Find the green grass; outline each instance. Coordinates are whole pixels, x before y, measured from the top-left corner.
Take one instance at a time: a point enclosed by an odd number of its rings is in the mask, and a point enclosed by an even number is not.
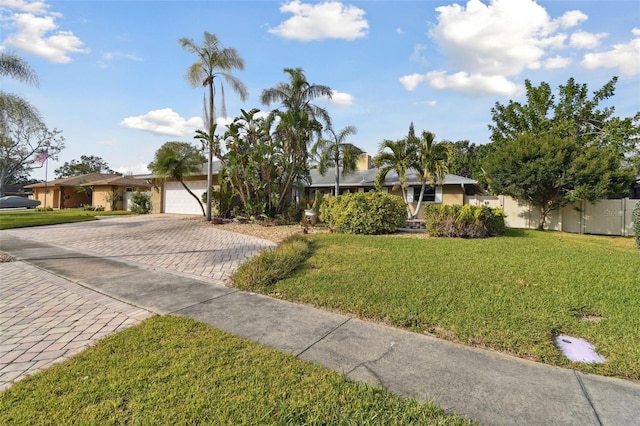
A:
[[[0,424],[37,424],[41,425],[90,424],[229,424],[342,424],[346,425],[469,424],[429,405],[395,396],[381,389],[348,381],[341,375],[220,331],[190,319],[170,316],[156,316],[139,325],[108,337],[74,358],[16,383],[0,395]]]
[[[634,239],[519,230],[509,230],[505,236],[486,239],[456,239],[404,238],[397,236],[363,236],[328,234],[312,235],[313,255],[288,278],[280,281],[265,291],[275,296],[353,314],[362,318],[380,320],[392,325],[480,347],[487,347],[528,359],[598,374],[640,381],[640,251],[634,248]],[[573,363],[565,358],[553,343],[553,335],[566,334],[587,339],[607,361],[604,365]]]
[[[122,215],[133,214],[128,211],[86,211],[80,208],[74,208],[72,209],[65,209],[50,211],[22,210],[14,211],[6,211],[0,212],[0,229],[7,229],[47,225],[51,225],[95,220],[95,216],[116,215]]]

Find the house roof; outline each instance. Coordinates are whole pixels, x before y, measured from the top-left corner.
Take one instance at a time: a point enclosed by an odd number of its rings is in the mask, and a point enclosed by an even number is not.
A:
[[[375,185],[375,179],[379,170],[378,168],[373,168],[366,170],[357,170],[344,176],[340,175],[340,181],[339,183],[341,187],[371,187]],[[320,175],[317,169],[310,170],[311,182],[308,186],[313,188],[326,187],[333,187],[335,184],[335,176],[333,170],[329,170],[324,176]],[[447,174],[442,185],[456,185],[469,186],[476,189],[478,193],[484,192],[476,180],[452,174]],[[388,187],[395,186],[400,184],[399,177],[395,171],[390,171],[386,176],[384,185]],[[418,172],[410,172],[408,175],[408,184],[411,186],[421,185]]]
[[[199,172],[188,175],[190,176],[207,176],[207,163],[203,163],[200,167]],[[222,167],[220,161],[217,160],[213,162],[212,168],[213,170],[213,175],[218,175],[220,172]],[[152,173],[148,173],[146,174],[142,174],[134,175],[135,178],[140,179],[154,179],[158,177]]]
[[[142,179],[138,179],[130,176],[124,176],[115,174],[91,173],[88,174],[53,180],[52,181],[42,182],[25,186],[25,188],[35,188],[48,186],[52,187],[56,186],[61,187],[74,187],[82,184],[91,186],[102,185],[130,186],[149,187],[149,183]]]

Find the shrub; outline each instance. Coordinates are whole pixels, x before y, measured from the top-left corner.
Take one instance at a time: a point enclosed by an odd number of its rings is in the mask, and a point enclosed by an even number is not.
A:
[[[301,235],[293,235],[282,242],[276,248],[263,251],[257,256],[242,264],[230,278],[235,287],[247,291],[267,289],[278,281],[287,277],[300,265],[307,260],[311,253],[311,245],[310,241]]]
[[[44,212],[53,211],[53,208],[51,207],[39,207],[35,209],[38,212]]]
[[[407,216],[406,206],[400,197],[377,191],[364,193],[345,194],[335,197],[326,198],[320,208],[320,219],[337,232],[357,234],[383,234],[396,232],[398,228],[405,223]]]
[[[505,231],[505,214],[501,209],[482,206],[464,205],[427,205],[425,208],[425,226],[427,231],[430,235],[435,237],[460,238],[481,238],[503,234]]]
[[[95,207],[91,205],[83,205],[83,210],[88,211],[95,211]]]
[[[640,202],[638,202],[635,207],[632,213],[632,218],[633,226],[636,242],[636,246],[639,250],[640,248]]]
[[[140,214],[146,214],[150,212],[151,208],[151,197],[148,193],[144,193],[137,189],[131,197],[131,205],[130,210],[135,213]]]
[[[100,205],[95,207],[95,211],[105,211],[105,207]]]

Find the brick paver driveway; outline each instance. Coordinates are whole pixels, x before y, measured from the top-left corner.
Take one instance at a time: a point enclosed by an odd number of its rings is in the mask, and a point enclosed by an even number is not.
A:
[[[0,391],[9,387],[12,382],[74,355],[107,335],[135,324],[152,315],[152,313],[93,291],[24,262],[9,262],[0,264]],[[253,237],[216,229],[198,219],[161,215],[111,217],[91,222],[0,231],[0,236],[10,234],[21,238],[44,242],[92,255],[114,259],[146,268],[184,275],[214,284],[223,284],[226,278],[243,262],[274,243]]]
[[[203,222],[200,217],[195,218],[176,215],[147,215],[143,216],[108,216],[101,220],[72,224],[18,229],[5,231],[22,238],[45,242],[90,254],[136,264],[136,265],[178,273],[217,284],[223,284],[225,279],[243,262],[259,253],[263,249],[275,246],[273,242],[246,235],[220,230]]]

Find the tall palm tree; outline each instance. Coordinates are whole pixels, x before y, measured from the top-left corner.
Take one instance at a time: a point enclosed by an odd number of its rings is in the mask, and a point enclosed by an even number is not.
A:
[[[335,169],[335,195],[339,195],[340,169],[340,165],[342,168],[342,176],[351,173],[357,168],[357,159],[364,151],[352,144],[345,142],[347,136],[357,134],[357,128],[353,126],[347,126],[341,130],[337,135],[332,128],[327,129],[331,139],[321,139],[314,144],[311,151],[313,156],[318,156],[318,171],[323,177],[326,173],[328,168],[333,166]]]
[[[0,53],[0,77],[8,76],[17,80],[37,87],[39,83],[38,77],[36,73],[26,61],[13,53]],[[22,118],[31,121],[35,123],[42,124],[42,120],[40,114],[36,108],[23,98],[15,94],[5,92],[0,89],[0,111],[7,112],[12,111],[19,114]],[[4,113],[0,115],[0,127],[4,127],[7,117]]]
[[[416,170],[418,166],[416,161],[417,151],[417,145],[409,140],[411,138],[406,138],[395,141],[389,140],[384,140],[380,145],[378,153],[374,158],[374,163],[379,169],[376,179],[376,187],[381,188],[384,186],[385,179],[390,172],[394,171],[397,173],[403,198],[407,207],[408,217],[413,217],[408,198],[408,175],[411,170]]]
[[[333,92],[331,88],[325,85],[310,84],[307,80],[302,68],[285,68],[284,72],[289,74],[290,82],[282,82],[271,88],[263,90],[261,97],[261,102],[268,106],[275,103],[280,103],[283,108],[290,111],[301,111],[306,113],[314,119],[322,122],[329,128],[331,124],[330,116],[326,110],[312,103],[313,100],[319,97],[326,97],[331,99]]]
[[[206,216],[204,207],[199,197],[191,191],[185,183],[184,178],[191,174],[194,174],[199,172],[204,159],[199,149],[189,143],[183,142],[166,142],[156,151],[154,161],[149,164],[148,167],[156,178],[163,179],[172,178],[180,182],[184,189],[193,197],[197,200],[202,210],[203,216]]]
[[[198,56],[198,60],[189,67],[186,76],[187,81],[194,87],[206,87],[208,91],[208,98],[205,94],[204,107],[205,123],[209,133],[215,132],[216,114],[214,98],[216,93],[215,80],[220,81],[221,109],[221,115],[226,118],[226,107],[223,80],[227,82],[240,97],[244,101],[248,98],[248,92],[243,82],[229,72],[235,70],[244,70],[244,61],[235,48],[224,48],[215,34],[204,32],[203,45],[196,44],[193,39],[183,38],[178,40],[183,49]],[[212,168],[214,147],[209,145],[207,184],[207,211],[206,216],[207,220],[211,220],[212,191]]]
[[[435,142],[435,134],[428,131],[423,131],[420,140],[416,138],[417,148],[417,156],[421,185],[421,190],[417,204],[414,212],[412,218],[416,217],[421,206],[427,182],[433,187],[442,184],[449,170],[449,163],[454,157],[455,153],[453,145],[447,142],[443,142],[439,143]]]
[[[323,123],[326,128],[331,128],[330,116],[326,110],[312,103],[315,98],[323,97],[332,98],[332,91],[330,87],[324,85],[310,84],[301,68],[285,68],[284,72],[289,75],[290,82],[282,82],[271,88],[263,90],[260,101],[267,106],[278,102],[284,111],[276,109],[270,114],[269,121],[274,121],[277,116],[280,120],[276,127],[275,137],[279,138],[288,156],[287,163],[284,167],[288,176],[278,204],[281,205],[294,184],[308,178],[308,162],[309,152],[308,145],[314,135],[319,139],[322,135]]]

